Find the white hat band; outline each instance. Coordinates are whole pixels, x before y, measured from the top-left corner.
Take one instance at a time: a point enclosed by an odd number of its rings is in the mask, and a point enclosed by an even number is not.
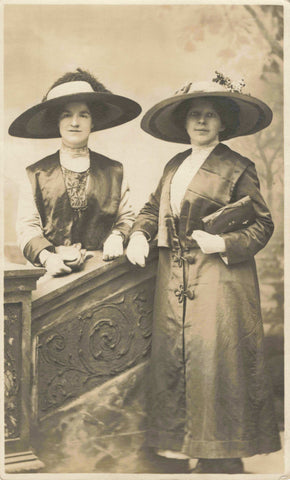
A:
[[[58,85],[50,90],[47,96],[47,100],[57,98],[62,96],[80,93],[94,92],[93,88],[91,86],[88,82],[82,81],[70,81],[72,82],[68,82]]]

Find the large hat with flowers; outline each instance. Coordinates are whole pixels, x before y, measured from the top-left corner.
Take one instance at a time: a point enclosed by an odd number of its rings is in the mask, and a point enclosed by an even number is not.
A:
[[[55,138],[60,136],[58,125],[58,121],[59,115],[64,105],[70,102],[83,102],[87,104],[91,112],[93,119],[93,126],[92,131],[97,131],[107,129],[127,122],[133,119],[139,115],[141,111],[140,105],[129,98],[113,94],[108,90],[94,77],[89,72],[79,69],[75,72],[70,72],[64,75],[55,82],[41,102],[27,110],[14,120],[9,129],[9,134],[13,136],[25,138]]]
[[[223,112],[222,119],[225,124],[225,129],[220,134],[220,140],[227,140],[234,137],[243,136],[255,133],[265,128],[271,123],[272,117],[272,111],[265,103],[258,99],[249,95],[242,93],[242,89],[245,85],[244,80],[234,83],[228,78],[216,71],[216,76],[211,82],[189,83],[175,93],[175,95],[158,103],[146,112],[141,122],[141,126],[144,131],[157,138],[172,142],[189,144],[190,140],[185,128],[185,121],[187,112],[193,99],[202,98],[213,101],[214,106],[220,107],[217,110]]]

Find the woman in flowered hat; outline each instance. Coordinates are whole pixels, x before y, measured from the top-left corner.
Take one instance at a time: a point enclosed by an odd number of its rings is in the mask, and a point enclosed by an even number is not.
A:
[[[9,132],[12,136],[43,139],[61,137],[61,146],[59,151],[27,167],[28,182],[23,186],[20,196],[17,225],[18,238],[25,257],[35,265],[44,265],[51,275],[65,274],[80,268],[85,260],[86,250],[95,250],[103,248],[103,260],[110,260],[123,254],[123,245],[131,228],[134,216],[130,203],[128,185],[124,176],[122,164],[105,156],[90,150],[88,144],[90,133],[122,124],[136,117],[141,111],[139,104],[127,98],[113,94],[93,76],[87,71],[78,69],[74,72],[68,72],[54,83],[41,103],[27,110],[10,125]]]
[[[237,153],[221,142],[234,137],[252,134],[268,126],[272,118],[272,112],[266,104],[251,96],[241,93],[241,86],[228,85],[229,81],[218,74],[215,82],[208,84],[188,85],[174,96],[155,105],[143,117],[141,125],[146,132],[160,139],[180,143],[191,144],[191,148],[175,156],[166,166],[156,191],[141,210],[134,225],[127,250],[128,260],[143,267],[149,250],[148,243],[158,234],[159,259],[153,320],[151,367],[151,393],[148,443],[160,455],[199,459],[193,472],[198,473],[243,473],[242,457],[271,452],[281,448],[263,355],[263,331],[259,299],[259,290],[254,257],[267,243],[273,232],[272,218],[259,189],[259,182],[253,162]],[[202,219],[222,207],[249,196],[255,213],[255,222],[237,230],[214,235],[203,230]]]

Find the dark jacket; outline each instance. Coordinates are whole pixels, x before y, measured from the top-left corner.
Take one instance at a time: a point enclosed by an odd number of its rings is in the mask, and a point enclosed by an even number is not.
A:
[[[193,230],[202,229],[201,218],[215,211],[228,203],[233,202],[247,195],[251,196],[256,213],[256,222],[249,227],[236,233],[223,234],[226,244],[226,251],[229,264],[237,263],[252,257],[265,246],[272,234],[274,227],[270,213],[264,201],[259,188],[259,182],[253,162],[239,154],[223,144],[219,144],[211,153],[190,183],[185,193],[181,207],[179,223],[179,237],[182,247],[187,248],[196,246],[195,242],[191,237]],[[141,211],[133,227],[133,231],[142,230],[149,238],[153,238],[157,234],[159,246],[178,248],[178,244],[173,242],[176,235],[175,224],[170,205],[170,184],[174,174],[185,158],[190,155],[191,149],[177,155],[166,165],[163,175],[155,192]]]

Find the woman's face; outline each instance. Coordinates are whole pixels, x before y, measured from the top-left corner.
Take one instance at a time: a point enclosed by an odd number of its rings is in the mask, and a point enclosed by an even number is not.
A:
[[[219,139],[219,133],[224,130],[224,126],[219,115],[214,108],[212,103],[205,99],[194,99],[186,117],[185,127],[193,145],[200,146],[205,146]]]
[[[72,102],[66,104],[64,108],[59,117],[59,128],[60,134],[65,145],[75,148],[86,146],[87,144],[90,133],[93,126],[92,117],[90,111],[88,107],[85,103],[77,102]]]

